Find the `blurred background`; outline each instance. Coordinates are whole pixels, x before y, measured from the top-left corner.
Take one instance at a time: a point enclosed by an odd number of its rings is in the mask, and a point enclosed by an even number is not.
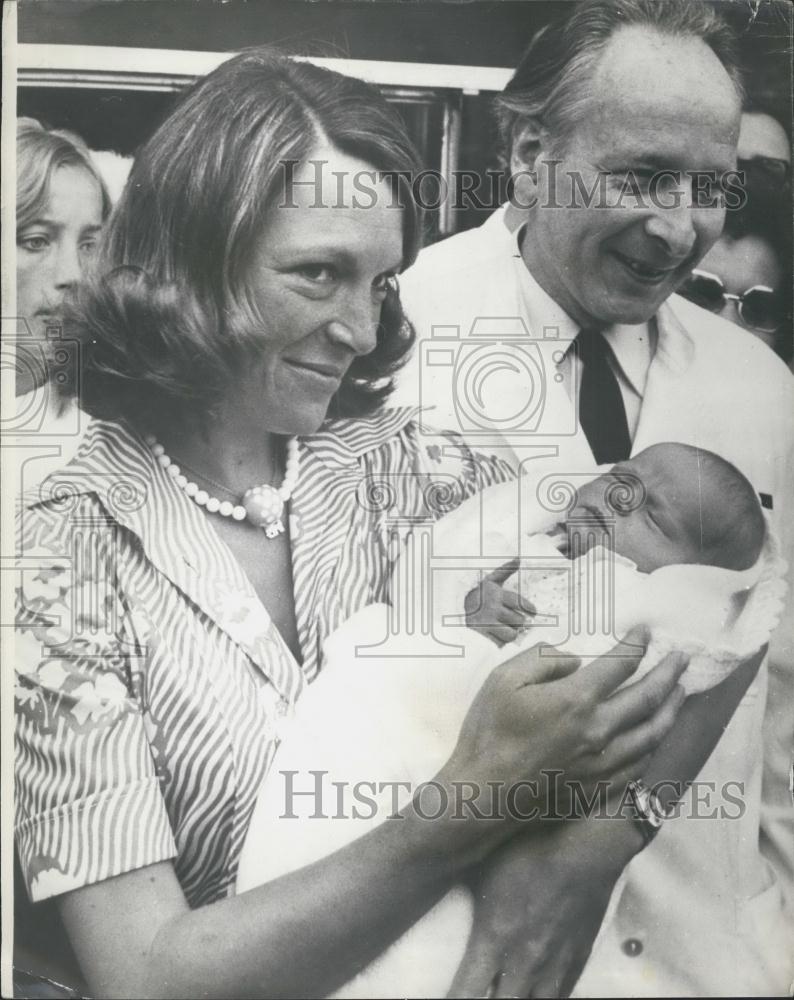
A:
[[[19,0],[19,113],[79,133],[92,149],[131,155],[166,113],[181,88],[229,54],[267,41],[287,53],[317,59],[377,83],[400,110],[429,168],[445,177],[458,168],[480,172],[499,169],[498,152],[489,110],[492,94],[504,86],[533,32],[544,23],[563,16],[573,0],[398,0],[42,0]],[[793,5],[787,0],[725,0],[716,4],[738,28],[752,98],[763,103],[791,135],[791,38]],[[450,199],[430,214],[430,240],[477,225],[488,213],[471,205],[456,211]],[[432,177],[424,200],[434,202]]]

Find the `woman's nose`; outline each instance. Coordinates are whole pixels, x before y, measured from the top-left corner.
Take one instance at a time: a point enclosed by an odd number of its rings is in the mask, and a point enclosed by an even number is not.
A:
[[[357,355],[370,354],[377,344],[377,332],[380,321],[380,304],[374,304],[369,295],[367,303],[349,303],[344,313],[330,322],[327,328],[330,339],[347,347]]]
[[[70,290],[81,278],[81,264],[78,245],[66,240],[59,245],[55,263],[54,280],[56,289],[64,292]]]

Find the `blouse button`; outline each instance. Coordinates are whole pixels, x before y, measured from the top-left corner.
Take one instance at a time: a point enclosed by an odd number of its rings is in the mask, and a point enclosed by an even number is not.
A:
[[[643,944],[638,938],[627,938],[622,945],[622,949],[625,954],[630,957],[637,957],[643,952]]]

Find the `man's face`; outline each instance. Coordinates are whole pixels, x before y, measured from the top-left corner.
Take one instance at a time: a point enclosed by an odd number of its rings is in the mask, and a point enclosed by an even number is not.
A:
[[[544,132],[535,168],[538,173],[537,205],[532,211],[522,250],[526,264],[542,286],[579,324],[593,326],[647,321],[718,238],[724,222],[724,208],[696,205],[691,182],[692,171],[715,171],[717,178],[735,168],[740,106],[730,78],[711,50],[699,39],[665,37],[648,28],[624,28],[610,39],[594,71],[589,101],[579,123],[564,143]],[[557,159],[555,192],[550,191],[550,161]],[[639,187],[626,184],[633,174]],[[680,179],[660,172],[680,172]],[[596,191],[591,200],[583,191]]]

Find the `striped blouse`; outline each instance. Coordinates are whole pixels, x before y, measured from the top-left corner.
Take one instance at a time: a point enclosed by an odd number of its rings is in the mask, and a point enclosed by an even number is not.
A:
[[[395,527],[438,516],[484,486],[511,477],[512,469],[501,459],[474,454],[453,435],[424,436],[409,410],[388,410],[372,420],[339,420],[299,443],[300,474],[290,507],[290,539],[301,665],[296,662],[241,569],[212,527],[212,519],[182,493],[137,435],[124,425],[92,420],[77,457],[23,500],[19,516],[19,576],[16,642],[16,834],[18,850],[30,897],[35,901],[171,858],[189,904],[195,908],[233,893],[237,863],[254,802],[277,747],[279,727],[304,686],[318,673],[323,640],[356,609],[387,597],[389,538]]]

